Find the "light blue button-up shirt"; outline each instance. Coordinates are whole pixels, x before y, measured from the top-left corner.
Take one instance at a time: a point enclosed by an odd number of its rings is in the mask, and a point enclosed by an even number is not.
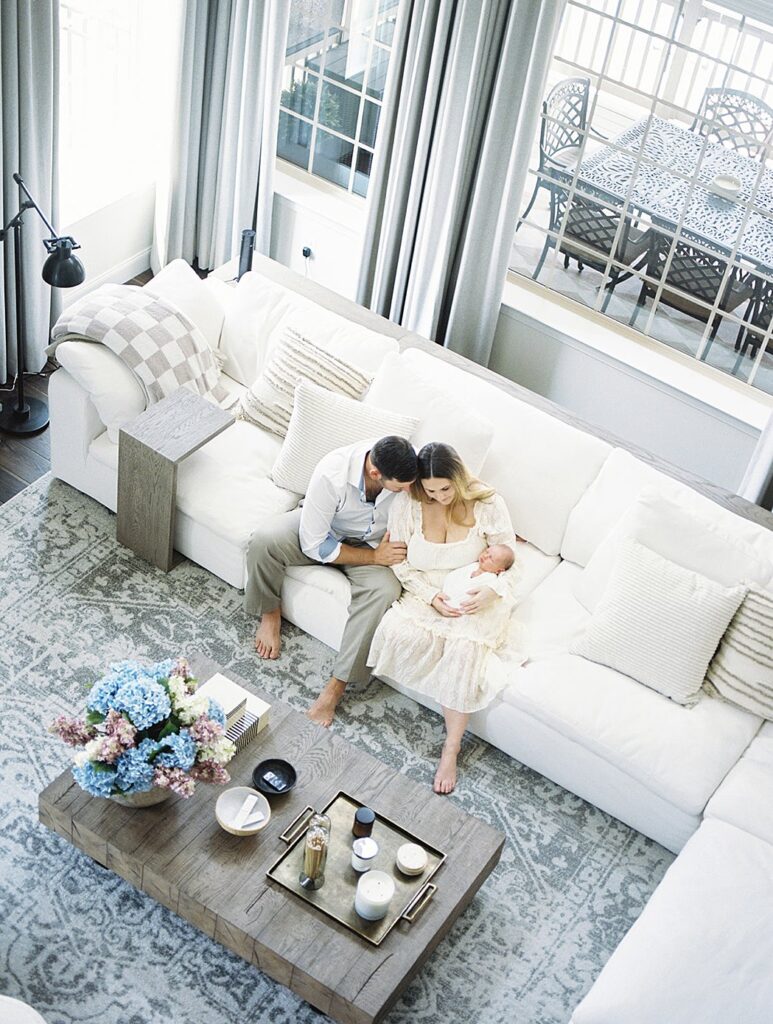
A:
[[[339,555],[342,542],[348,540],[363,542],[375,548],[386,532],[389,509],[395,493],[383,489],[373,502],[367,500],[364,476],[364,460],[376,439],[333,450],[319,462],[312,475],[302,507],[299,535],[301,549],[310,558],[323,563],[333,562]]]

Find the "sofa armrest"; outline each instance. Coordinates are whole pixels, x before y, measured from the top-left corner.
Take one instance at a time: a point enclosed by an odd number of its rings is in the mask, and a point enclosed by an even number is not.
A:
[[[90,445],[95,438],[104,432],[105,426],[88,394],[65,369],[60,368],[50,377],[48,394],[51,429],[51,472],[57,478],[71,483],[79,478],[84,469]]]

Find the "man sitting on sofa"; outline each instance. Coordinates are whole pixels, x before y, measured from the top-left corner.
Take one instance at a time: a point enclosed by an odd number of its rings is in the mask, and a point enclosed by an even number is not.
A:
[[[406,544],[392,543],[386,530],[389,510],[394,493],[409,490],[417,471],[416,452],[408,440],[390,435],[374,442],[362,442],[332,451],[319,462],[310,480],[304,501],[299,508],[266,521],[252,536],[247,555],[248,579],[245,594],[245,611],[262,616],[255,637],[255,647],[261,658],[277,659],[281,648],[281,589],[287,566],[324,563],[341,569],[351,583],[351,603],[339,653],[331,677],[307,714],[322,726],[329,726],[348,682],[367,681],[371,675],[365,664],[372,637],[381,617],[402,592],[400,583],[388,567],[405,560]]]

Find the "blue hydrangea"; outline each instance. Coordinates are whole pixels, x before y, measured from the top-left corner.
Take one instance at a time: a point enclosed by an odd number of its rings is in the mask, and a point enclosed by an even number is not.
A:
[[[162,767],[179,768],[186,772],[192,767],[196,759],[197,747],[188,730],[184,729],[178,734],[174,734],[166,737],[159,742],[163,749],[153,763],[157,766]]]
[[[170,698],[165,688],[160,684],[147,677],[126,683],[115,693],[112,706],[117,710],[125,713],[138,730],[143,730],[169,717],[171,710]]]
[[[127,750],[121,755],[116,763],[116,786],[125,793],[145,792],[151,789],[153,784],[154,765],[149,759],[161,749],[159,743],[146,737],[138,747]]]
[[[99,712],[104,715],[113,707],[116,695],[127,684],[140,682],[144,684],[168,677],[175,664],[175,659],[167,659],[148,666],[132,660],[126,660],[110,664],[108,673],[93,685],[86,702],[88,708]]]
[[[224,710],[219,702],[210,698],[208,714],[209,718],[213,720],[224,728],[226,724],[226,718]]]
[[[92,762],[86,761],[82,766],[74,765],[72,769],[73,776],[77,784],[92,796],[103,797],[109,797],[113,791],[117,773],[115,769],[98,770]]]

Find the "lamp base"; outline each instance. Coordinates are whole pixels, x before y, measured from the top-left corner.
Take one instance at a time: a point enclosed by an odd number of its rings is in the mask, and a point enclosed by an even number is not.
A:
[[[17,395],[11,395],[7,400],[3,402],[0,411],[0,432],[8,433],[14,435],[28,435],[40,431],[48,425],[49,420],[47,404],[42,400],[34,398],[27,398],[20,410],[16,407]]]

